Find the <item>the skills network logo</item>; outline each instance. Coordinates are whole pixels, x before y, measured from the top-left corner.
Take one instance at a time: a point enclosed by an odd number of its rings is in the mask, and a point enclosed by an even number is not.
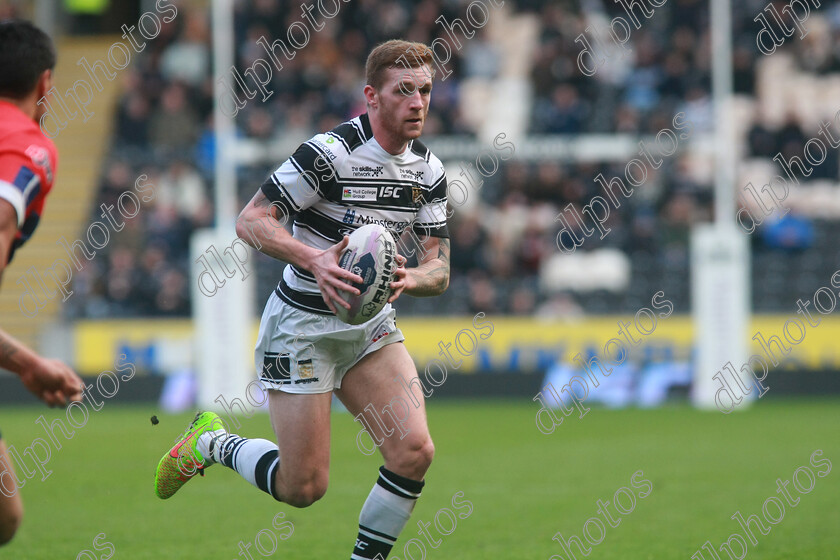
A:
[[[363,166],[352,166],[352,172],[354,177],[379,177],[383,172],[384,166],[378,166],[374,167],[365,165]]]
[[[414,181],[418,181],[418,182],[423,180],[424,171],[414,171],[410,169],[404,169],[400,168],[400,178]]]

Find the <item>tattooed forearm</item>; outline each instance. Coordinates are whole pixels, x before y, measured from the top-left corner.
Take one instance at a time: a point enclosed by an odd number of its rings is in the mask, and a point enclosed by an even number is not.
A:
[[[437,257],[426,262],[417,267],[407,271],[412,277],[416,284],[415,288],[411,290],[410,295],[422,297],[439,295],[447,289],[449,283],[450,267],[449,261],[451,252],[449,239],[441,238],[439,241],[439,248]]]
[[[285,226],[289,218],[289,212],[286,206],[275,201],[274,202],[269,199],[259,190],[254,197],[252,203],[252,207],[260,209],[264,209],[264,212],[255,214],[252,219],[261,219],[264,217],[269,219],[269,225],[276,228]],[[276,222],[280,222],[278,225]]]
[[[0,332],[0,363],[8,363],[18,350],[17,346],[11,338]]]
[[[451,250],[450,243],[450,239],[441,239],[439,243],[439,252],[437,258],[443,262],[446,266],[448,271],[450,259]]]
[[[260,191],[259,196],[255,196],[254,207],[260,208],[269,206],[269,201]]]

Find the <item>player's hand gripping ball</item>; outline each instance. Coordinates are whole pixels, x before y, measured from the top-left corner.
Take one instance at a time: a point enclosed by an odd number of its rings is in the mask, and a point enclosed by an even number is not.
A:
[[[362,324],[375,316],[384,307],[391,295],[390,283],[394,280],[394,273],[397,267],[396,258],[396,244],[391,234],[384,227],[374,224],[368,224],[352,232],[349,237],[349,243],[339,259],[339,266],[360,276],[363,280],[361,284],[352,283],[361,293],[357,296],[339,289],[338,293],[350,306],[349,310],[336,304],[337,317],[344,322],[354,325]]]

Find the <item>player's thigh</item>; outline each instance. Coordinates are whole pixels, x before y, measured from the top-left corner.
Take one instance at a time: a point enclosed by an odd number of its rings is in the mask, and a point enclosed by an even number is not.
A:
[[[301,394],[293,394],[275,390],[269,390],[269,410],[273,429],[277,438],[280,462],[280,477],[290,484],[295,482],[302,483],[310,482],[315,477],[326,477],[329,467],[331,393]]]
[[[21,497],[16,484],[16,476],[13,465],[9,458],[6,446],[4,441],[0,438],[0,457],[5,458],[4,462],[0,463],[4,468],[8,467],[0,481],[0,485],[3,485],[0,491],[0,546],[11,540],[20,524],[23,516],[23,507]]]
[[[393,343],[386,346],[364,357],[347,372],[336,394],[354,417],[363,414],[370,418],[370,405],[384,422],[386,430],[393,430],[389,436],[382,438],[380,448],[386,463],[386,468],[404,476],[422,476],[431,461],[434,450],[427,423],[424,397],[413,361],[402,343]],[[399,471],[409,471],[410,475]],[[377,432],[379,436],[388,435]]]

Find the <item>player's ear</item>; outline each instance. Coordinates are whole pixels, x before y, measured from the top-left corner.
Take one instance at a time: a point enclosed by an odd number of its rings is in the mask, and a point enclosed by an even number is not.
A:
[[[364,87],[364,93],[367,105],[376,108],[377,102],[377,90],[369,84]]]
[[[37,99],[41,100],[53,86],[53,74],[51,68],[43,71],[39,77],[36,87]]]

